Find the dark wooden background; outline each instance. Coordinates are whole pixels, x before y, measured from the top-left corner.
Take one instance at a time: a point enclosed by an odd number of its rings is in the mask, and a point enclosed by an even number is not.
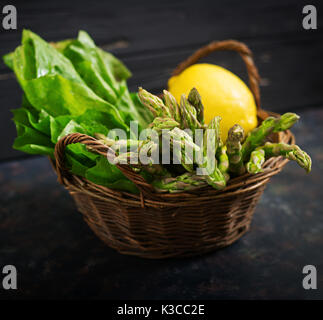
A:
[[[157,93],[167,86],[167,80],[173,68],[199,47],[213,40],[235,39],[245,42],[254,52],[256,63],[262,76],[261,89],[263,107],[278,112],[302,110],[306,108],[323,106],[323,79],[322,74],[323,58],[323,46],[322,35],[323,13],[320,14],[320,3],[316,4],[318,15],[318,30],[303,30],[302,25],[302,7],[309,2],[292,0],[279,1],[275,0],[265,1],[254,0],[244,1],[209,1],[205,0],[191,1],[168,0],[162,1],[84,1],[72,1],[64,0],[48,1],[26,0],[9,2],[17,7],[18,15],[18,30],[6,31],[0,28],[0,56],[19,46],[22,28],[27,28],[37,33],[47,40],[52,41],[75,37],[80,29],[86,30],[102,48],[112,52],[124,61],[134,74],[129,83],[130,87],[134,92],[140,85]],[[20,105],[21,93],[13,74],[1,61],[0,66],[0,124],[2,141],[0,159],[5,160],[26,156],[11,148],[15,134],[15,129],[11,119],[10,109],[16,108]],[[228,68],[245,79],[245,69],[239,57],[233,53],[216,53],[206,60]]]

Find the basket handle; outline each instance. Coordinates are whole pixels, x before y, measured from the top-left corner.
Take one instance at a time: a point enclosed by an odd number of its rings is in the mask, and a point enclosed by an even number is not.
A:
[[[71,174],[65,165],[65,148],[70,144],[81,143],[88,147],[90,150],[102,155],[106,157],[109,150],[113,151],[107,146],[103,144],[96,139],[90,136],[83,134],[77,133],[73,133],[67,135],[63,137],[56,143],[55,148],[54,157],[55,155],[55,163],[58,180],[60,183],[66,186]],[[138,188],[142,193],[150,193],[153,191],[153,187],[145,181],[143,177],[138,174],[134,172],[130,166],[126,164],[116,164],[116,165],[128,179],[132,181]]]
[[[262,110],[260,109],[260,97],[259,84],[260,78],[257,67],[256,67],[252,57],[252,53],[250,49],[243,43],[238,41],[232,40],[228,40],[224,41],[214,41],[205,46],[202,47],[196,51],[189,57],[184,61],[177,66],[172,73],[172,77],[178,75],[187,68],[197,62],[202,58],[207,56],[211,53],[215,51],[227,50],[234,51],[238,52],[242,58],[246,66],[249,78],[249,86],[254,96],[256,104],[258,111]]]

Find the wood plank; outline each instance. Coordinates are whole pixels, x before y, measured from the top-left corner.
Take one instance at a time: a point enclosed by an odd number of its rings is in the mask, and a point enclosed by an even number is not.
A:
[[[261,91],[263,107],[275,111],[282,112],[287,110],[292,111],[296,111],[311,106],[323,105],[323,97],[321,88],[323,87],[323,79],[321,75],[321,71],[323,50],[323,43],[320,41],[312,41],[309,39],[305,38],[301,41],[296,39],[287,39],[284,41],[251,41],[247,42],[254,54],[255,62],[262,78],[261,85]],[[135,76],[129,82],[130,88],[135,91],[138,86],[142,86],[156,93],[162,88],[167,87],[167,80],[176,65],[188,57],[197,47],[193,49],[175,50],[164,55],[160,54],[155,56],[150,55],[123,59]],[[241,59],[237,54],[228,52],[217,52],[202,61],[218,64],[234,72],[247,82],[247,79],[245,67]]]
[[[134,76],[129,82],[130,88],[135,91],[139,85],[157,93],[167,85],[167,80],[173,68],[200,46],[214,39],[234,38],[246,42],[254,52],[256,62],[263,80],[261,88],[263,107],[279,112],[300,110],[309,106],[323,106],[323,97],[321,91],[323,81],[320,72],[322,64],[323,46],[321,42],[322,29],[306,31],[301,28],[302,15],[301,10],[306,1],[262,2],[253,0],[244,2],[230,0],[221,2],[207,1],[188,1],[184,4],[180,1],[137,1],[135,6],[133,1],[104,2],[70,1],[59,0],[51,3],[40,1],[16,1],[18,12],[18,31],[4,31],[0,28],[0,54],[13,50],[20,42],[21,28],[30,28],[48,40],[54,41],[75,36],[80,28],[87,30],[101,47],[114,53],[126,63],[133,72]],[[14,157],[20,154],[10,148],[16,132],[11,120],[10,109],[18,107],[20,103],[20,92],[12,74],[1,61],[0,66],[0,97],[2,104],[0,111],[0,126],[2,135],[8,137],[5,141],[0,153],[0,160]],[[236,55],[229,53],[218,53],[205,60],[228,68],[246,80],[244,66]],[[318,25],[322,25],[323,15],[318,15]],[[320,4],[314,2],[319,12]]]
[[[305,35],[309,37],[322,35],[322,29],[306,31],[301,28],[302,15],[302,8],[306,1],[300,1],[290,0],[277,3],[253,0],[246,2],[229,0],[220,2],[214,1],[188,1],[184,3],[180,1],[136,1],[136,5],[131,1],[121,1],[110,3],[103,1],[94,3],[87,1],[67,1],[59,0],[52,3],[30,0],[30,1],[17,1],[19,31],[0,31],[0,40],[2,44],[0,48],[0,55],[12,50],[20,43],[20,30],[27,27],[39,34],[49,41],[53,41],[76,36],[78,30],[83,29],[88,31],[99,45],[110,45],[119,41],[127,42],[127,47],[120,50],[122,54],[132,54],[149,50],[158,50],[179,47],[197,45],[213,40],[232,38],[243,39],[273,37],[283,38],[292,34]],[[318,15],[319,25],[323,22],[323,15]],[[3,64],[0,69],[3,72]]]

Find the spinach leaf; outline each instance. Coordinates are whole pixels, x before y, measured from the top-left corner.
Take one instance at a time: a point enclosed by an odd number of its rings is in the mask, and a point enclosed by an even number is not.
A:
[[[17,79],[24,92],[21,107],[12,111],[17,130],[17,135],[13,147],[26,153],[47,155],[54,159],[54,148],[59,139],[70,133],[78,132],[93,136],[97,133],[107,134],[115,128],[125,129],[130,136],[129,127],[129,121],[138,121],[140,130],[144,128],[152,121],[152,115],[143,107],[136,94],[129,93],[126,81],[131,75],[130,71],[125,67],[123,63],[112,55],[98,48],[86,32],[80,31],[77,39],[69,39],[54,43],[48,43],[29,30],[24,30],[21,44],[15,51],[8,54],[3,57],[5,64],[15,72]],[[96,183],[115,189],[138,193],[134,184],[126,178],[116,166],[109,163],[105,157],[91,152],[82,144],[67,145],[66,152],[66,164],[72,173],[82,176]]]

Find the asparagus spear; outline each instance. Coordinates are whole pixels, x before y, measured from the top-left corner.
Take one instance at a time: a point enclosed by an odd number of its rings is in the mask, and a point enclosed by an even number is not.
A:
[[[194,167],[185,165],[187,155],[183,151],[183,144],[181,144],[180,154],[177,155],[183,157],[182,165],[190,172],[178,177],[174,178],[165,179],[161,181],[155,181],[153,184],[157,190],[166,190],[170,192],[176,192],[184,190],[191,190],[198,187],[208,184],[217,189],[223,189],[226,185],[226,178],[228,178],[226,173],[228,165],[226,153],[226,148],[221,144],[220,135],[220,117],[215,117],[210,123],[207,129],[204,133],[203,157],[204,161],[201,167],[210,171],[205,175],[194,175],[192,172]],[[184,131],[178,128],[174,128],[171,132],[173,139],[171,143],[174,147],[175,141],[184,139],[192,149],[193,151],[197,152],[199,151],[199,147],[193,143],[192,138]],[[216,151],[220,146],[220,156],[221,160],[219,169],[217,166],[217,161],[215,158]],[[189,155],[190,157],[188,160],[193,163],[193,155]],[[223,171],[223,174],[220,169],[220,167]],[[212,169],[212,163],[214,167]]]
[[[207,185],[206,181],[205,181],[204,177],[196,175],[192,173],[185,173],[177,177],[173,178],[156,179],[156,180],[152,182],[152,184],[158,192],[169,192],[174,193],[184,191],[193,190]]]
[[[153,121],[149,126],[152,129],[157,131],[157,132],[159,136],[162,132],[162,130],[171,130],[179,126],[179,123],[172,118],[168,118],[156,117]]]
[[[282,156],[290,160],[292,160],[296,161],[299,165],[301,167],[305,169],[308,174],[311,170],[311,166],[312,162],[310,157],[306,152],[302,150],[296,145],[289,145],[285,143],[272,143],[268,142],[263,146],[256,149],[263,149],[265,154],[266,158],[281,156]]]
[[[124,139],[116,140],[107,138],[105,135],[98,133],[96,133],[95,136],[101,143],[110,147],[115,151],[118,150],[127,150],[127,151],[132,148],[139,148],[141,144],[145,143],[142,141],[131,139]]]
[[[190,128],[194,134],[195,129],[199,129],[203,127],[197,119],[197,111],[194,106],[190,104],[190,103],[186,98],[184,93],[181,97],[180,103],[182,119],[182,123],[184,127],[185,128]]]
[[[197,114],[197,119],[203,126],[204,122],[204,108],[202,102],[201,97],[196,88],[192,88],[188,96],[188,101],[195,107]]]
[[[96,137],[99,138],[99,141],[108,146],[115,152],[113,162],[116,163],[127,163],[136,164],[138,163],[139,155],[141,154],[150,156],[158,148],[158,144],[148,139],[146,140],[138,140],[128,139],[126,140],[122,139],[118,140],[110,139],[101,134],[95,134]]]
[[[214,139],[214,150],[211,151],[214,152],[214,156],[215,155],[218,149],[222,144],[221,138],[220,125],[221,117],[219,116],[217,116],[213,118],[207,127],[204,133],[204,143],[205,141],[204,147],[207,147],[207,141],[209,140],[213,141]]]
[[[180,108],[175,98],[171,93],[166,90],[163,90],[165,105],[169,108],[171,115],[172,113],[172,118],[180,124],[181,124],[182,119],[181,115]],[[181,126],[182,129],[185,127]]]
[[[223,174],[215,164],[215,168],[212,173],[205,176],[205,178],[208,184],[212,186],[214,188],[218,190],[225,188],[227,176],[224,176]]]
[[[199,152],[200,150],[199,146],[194,143],[192,138],[189,134],[182,130],[176,127],[172,130],[163,132],[163,139],[167,139],[170,143],[173,153],[174,157],[177,158],[182,165],[187,171],[192,172],[193,170],[194,152]]]
[[[286,113],[279,118],[269,117],[264,120],[260,126],[252,130],[248,135],[242,147],[242,155],[243,161],[247,161],[249,159],[251,152],[264,143],[266,139],[271,133],[276,132],[283,131],[289,129],[300,117],[294,113]]]
[[[135,171],[141,172],[145,172],[155,177],[168,177],[171,175],[166,168],[159,164],[147,163],[149,164],[145,165],[140,162],[136,164],[138,161],[140,152],[146,152],[146,154],[151,154],[158,146],[149,140],[139,141],[141,140],[130,140],[132,139],[124,140],[118,140],[108,139],[105,135],[99,134],[94,135],[104,144],[110,147],[114,150],[120,150],[119,146],[127,146],[127,151],[130,147],[134,146],[136,147],[135,151],[126,152],[119,154],[118,153],[114,159],[114,163],[122,163],[122,162],[130,164]]]
[[[249,173],[254,174],[264,171],[262,170],[262,166],[265,161],[265,151],[262,149],[264,148],[258,148],[252,152],[250,157],[250,161],[246,164],[246,168]]]
[[[160,98],[152,94],[140,87],[138,91],[138,96],[141,102],[152,112],[155,117],[167,117],[172,118],[172,115],[170,110],[164,103]]]
[[[221,172],[225,178],[226,181],[228,181],[230,177],[228,173],[229,165],[229,159],[227,153],[227,148],[225,145],[221,145],[218,149],[217,153],[218,163],[218,167]]]
[[[221,143],[220,136],[220,123],[221,117],[218,116],[212,119],[204,133],[203,157],[203,161],[199,168],[203,170],[207,183],[216,189],[223,189],[226,185],[226,178],[223,174],[218,167],[218,164],[215,156],[218,148]]]
[[[128,153],[123,153],[119,155],[114,159],[114,163],[126,163],[130,165],[134,171],[146,174],[148,174],[152,177],[150,178],[154,178],[158,177],[158,179],[170,177],[171,175],[167,169],[163,166],[160,164],[156,164],[151,161],[151,162],[147,164],[143,164],[140,162],[138,162],[139,157],[138,153],[134,152],[126,152]]]
[[[138,149],[137,149],[133,151],[129,151],[123,152],[123,150],[116,155],[113,160],[115,164],[119,163],[126,164],[126,163],[131,164],[139,164],[140,162],[141,157],[147,157],[148,162],[149,161],[148,165],[153,164],[154,164],[154,159],[150,157],[156,150],[158,147],[158,145],[152,141],[146,140],[148,141],[141,141],[140,140]]]
[[[293,113],[286,113],[276,120],[275,126],[273,132],[278,132],[287,130],[293,126],[300,118],[297,114]]]
[[[245,168],[243,164],[242,149],[241,143],[244,137],[244,131],[242,127],[240,125],[236,124],[231,128],[230,129],[228,133],[228,137],[226,142],[228,158],[229,158],[229,170],[234,173],[237,174],[241,175],[245,172]]]
[[[149,164],[147,165],[141,165],[140,168],[155,177],[157,176],[160,177],[166,178],[171,176],[169,172],[165,167],[160,164]]]
[[[115,156],[114,160],[113,158],[113,163],[116,164],[138,164],[139,155],[138,152],[124,152]]]

